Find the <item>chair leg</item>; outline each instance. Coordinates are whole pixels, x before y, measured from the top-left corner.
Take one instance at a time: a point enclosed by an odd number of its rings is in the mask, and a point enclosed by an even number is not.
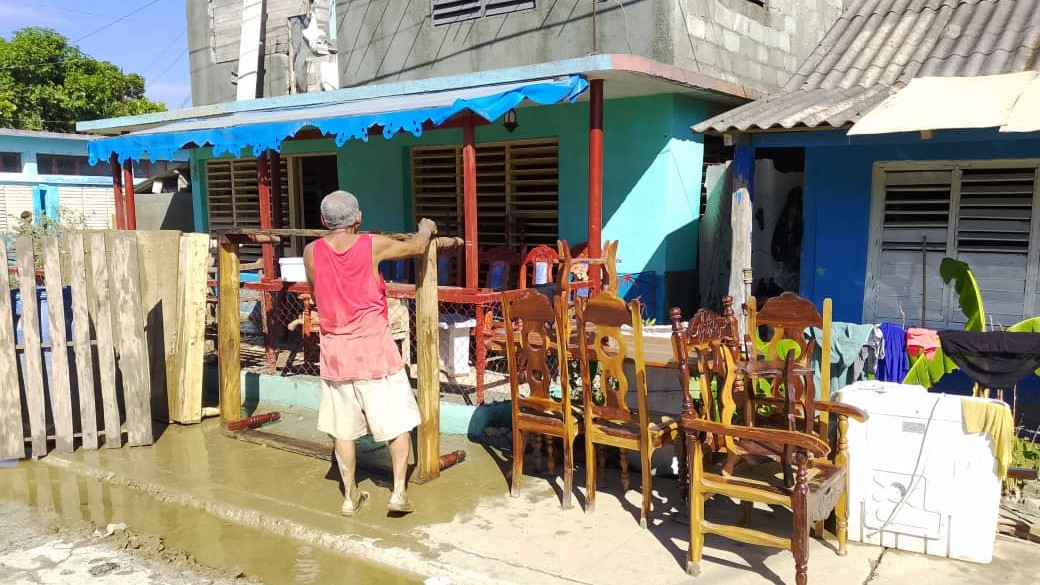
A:
[[[555,473],[555,467],[556,463],[555,458],[555,448],[556,438],[550,435],[545,435],[544,439],[546,443],[547,457],[546,469],[547,473],[551,475]]]
[[[813,525],[813,532],[815,533],[815,537],[821,540],[826,540],[825,529],[825,524],[824,520],[818,520]]]
[[[699,564],[701,560],[704,540],[702,529],[702,521],[704,517],[704,509],[705,503],[699,482],[703,468],[701,462],[703,456],[699,441],[691,433],[688,448],[690,455],[690,476],[689,489],[690,515],[690,535],[686,568],[687,574],[695,576],[700,574]]]
[[[842,493],[838,501],[835,509],[836,521],[836,535],[838,543],[837,555],[841,556],[847,556],[846,546],[847,542],[848,516],[848,504],[847,487],[846,491]]]
[[[606,475],[606,469],[607,453],[608,447],[602,445],[596,449],[596,454],[598,469],[598,473],[597,477],[598,481],[605,483]]]
[[[750,528],[751,524],[751,518],[754,502],[742,500],[740,503],[740,507],[738,517],[738,525],[745,528]]]
[[[585,510],[587,513],[595,511],[595,497],[597,486],[597,450],[594,444],[588,438],[586,433],[585,447],[586,455],[586,501]]]
[[[574,447],[573,444],[573,437],[569,438],[563,437],[563,466],[564,490],[561,504],[564,509],[568,509],[572,507],[573,480],[574,471],[573,454]]]
[[[630,488],[630,484],[629,463],[628,454],[626,449],[619,449],[620,482],[622,487],[623,493],[624,495]]]
[[[641,470],[642,492],[642,500],[640,524],[641,528],[645,529],[648,527],[652,496],[652,481],[651,464],[653,451],[651,448],[642,454]]]
[[[690,480],[688,470],[688,459],[686,455],[686,437],[684,432],[680,432],[679,436],[673,442],[674,454],[678,463],[679,503],[681,509],[686,507],[688,503],[688,484]]]
[[[519,483],[521,479],[523,471],[523,460],[526,443],[523,431],[514,424],[513,441],[513,466],[510,493],[512,497],[519,497]]]

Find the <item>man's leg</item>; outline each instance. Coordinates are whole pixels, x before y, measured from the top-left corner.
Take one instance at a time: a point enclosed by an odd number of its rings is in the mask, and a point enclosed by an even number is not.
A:
[[[405,432],[389,442],[389,448],[392,461],[394,482],[393,493],[402,496],[406,494],[406,477],[408,460],[411,444],[410,433]]]
[[[338,464],[344,487],[344,493],[347,499],[350,499],[357,488],[355,481],[356,456],[355,443],[353,440],[347,440],[335,439],[335,451]]]

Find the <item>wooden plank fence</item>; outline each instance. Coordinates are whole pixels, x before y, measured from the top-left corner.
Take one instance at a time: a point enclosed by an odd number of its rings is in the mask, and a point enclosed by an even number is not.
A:
[[[200,421],[203,320],[198,298],[204,295],[206,272],[198,267],[207,236],[172,232],[88,231],[41,238],[19,237],[14,242],[19,287],[0,297],[0,459],[46,456],[49,447],[56,452],[69,452],[78,446],[89,449],[153,444],[153,398],[159,396],[164,407],[168,399],[172,411],[160,413],[160,420]],[[39,298],[46,293],[46,312],[41,315]],[[0,239],[0,251],[9,259],[7,244]],[[37,276],[42,265],[44,286],[37,286]],[[177,266],[199,274],[179,274]],[[22,310],[14,317],[16,296]]]

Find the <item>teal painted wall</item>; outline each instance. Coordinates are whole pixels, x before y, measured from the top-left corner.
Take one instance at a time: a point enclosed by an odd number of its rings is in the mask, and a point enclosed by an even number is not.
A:
[[[703,145],[688,127],[705,116],[702,102],[671,94],[606,101],[604,113],[604,238],[621,240],[620,272],[683,270],[696,267],[696,225],[699,202]],[[375,136],[367,142],[351,141],[338,149],[340,186],[360,197],[366,227],[372,229],[411,230],[411,206],[409,152],[412,147],[460,144],[462,139],[460,129],[429,132],[418,138],[405,133],[387,141]],[[588,186],[588,105],[578,104],[518,109],[519,127],[511,134],[498,123],[477,128],[477,143],[553,137],[558,139],[560,160],[559,189],[560,237],[574,243],[587,240]]]
[[[0,182],[5,184],[22,183],[45,183],[53,185],[106,186],[113,184],[111,177],[97,176],[53,175],[38,173],[36,158],[37,154],[87,156],[87,145],[89,141],[79,137],[59,138],[48,135],[42,136],[0,136],[0,152],[12,152],[20,154],[22,169],[21,173],[0,173]]]

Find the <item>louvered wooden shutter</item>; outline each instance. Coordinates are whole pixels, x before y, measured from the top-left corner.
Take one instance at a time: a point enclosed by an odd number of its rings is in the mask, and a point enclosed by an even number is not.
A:
[[[1039,292],[1036,241],[1040,238],[1032,210],[1038,195],[1035,164],[999,166],[993,163],[967,162],[963,163],[937,163],[935,170],[889,170],[883,174],[883,221],[878,264],[873,268],[877,284],[876,290],[868,290],[866,303],[874,303],[873,315],[867,310],[864,317],[899,322],[903,308],[908,326],[919,326],[922,301],[922,279],[927,287],[925,324],[929,327],[962,327],[966,319],[958,305],[956,291],[942,283],[938,268],[943,257],[950,256],[967,263],[975,276],[987,314],[987,324],[1008,326],[1035,312],[1034,304]],[[924,239],[927,243],[927,264],[922,264]]]
[[[555,139],[534,140],[479,144],[477,148],[477,164],[478,238],[481,249],[506,245],[520,253],[524,245],[530,247],[542,243],[554,246],[558,237],[559,183],[558,143]],[[437,222],[440,235],[464,236],[462,195],[463,183],[461,146],[442,146],[438,147],[416,147],[412,149],[412,176],[414,218],[427,217]]]
[[[207,162],[206,175],[210,230],[215,231],[223,229],[260,229],[259,201],[256,164],[256,158],[212,160]],[[283,225],[288,225],[289,210],[288,177],[285,157],[281,157],[282,209]],[[256,261],[261,256],[260,246],[242,246],[240,257],[243,264]]]
[[[981,292],[988,320],[1007,326],[1022,320],[1025,297],[1034,190],[1035,169],[966,169],[961,172],[959,206],[959,213],[956,219],[956,237],[957,257],[971,267]],[[951,324],[963,324],[966,319],[955,306],[950,315]]]
[[[925,324],[938,328],[945,320],[944,291],[939,269],[940,260],[946,255],[951,201],[952,171],[920,172],[886,172],[884,190],[884,215],[879,268],[879,292],[875,299],[874,320],[900,323],[904,318],[908,326],[920,326],[922,307],[926,311]]]

